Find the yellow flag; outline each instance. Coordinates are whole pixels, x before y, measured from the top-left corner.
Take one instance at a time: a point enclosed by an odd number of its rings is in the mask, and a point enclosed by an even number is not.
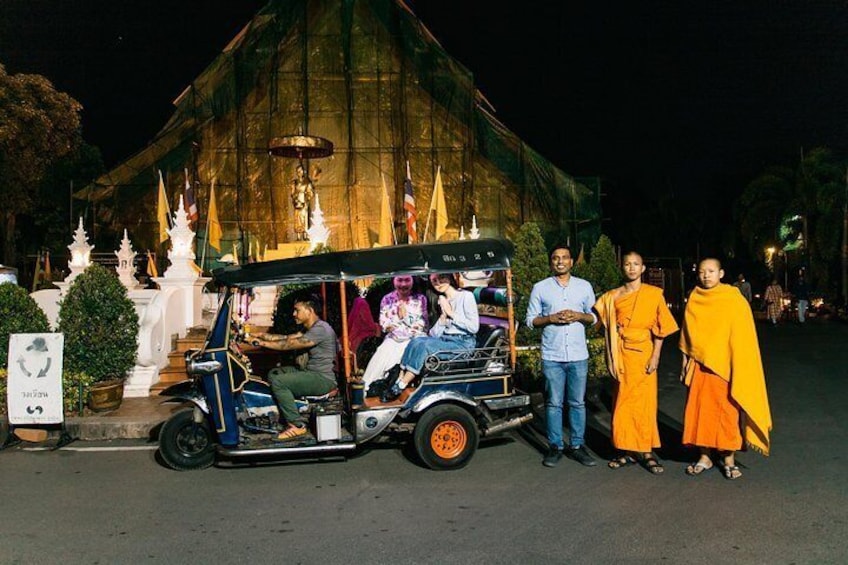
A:
[[[223,233],[221,225],[218,216],[214,190],[214,178],[210,190],[210,200],[208,208],[208,222],[207,235],[210,246],[221,252],[221,240]]]
[[[154,259],[150,251],[148,249],[147,254],[147,274],[152,278],[159,276],[157,267]]]
[[[157,216],[159,227],[159,239],[160,243],[164,243],[169,237],[168,233],[169,223],[168,218],[170,214],[163,178],[160,169],[159,174],[158,203],[157,204]]]
[[[382,194],[381,199],[381,206],[379,227],[378,244],[381,246],[389,246],[394,245],[393,226],[392,216],[387,189],[384,178],[381,173]]]
[[[36,259],[33,277],[32,286],[32,293],[38,290],[40,282],[41,282],[43,275],[41,264],[42,257],[40,251]]]
[[[448,219],[447,211],[442,181],[439,167],[437,170],[433,194],[431,199],[430,210],[428,214],[428,220],[431,213],[435,216],[435,223],[434,240],[439,241],[445,234],[447,229]]]
[[[48,283],[52,283],[52,269],[50,259],[50,254],[49,250],[46,252],[43,277]]]

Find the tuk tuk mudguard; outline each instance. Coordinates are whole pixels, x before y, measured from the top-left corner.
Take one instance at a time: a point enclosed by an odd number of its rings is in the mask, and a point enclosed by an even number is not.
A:
[[[160,392],[160,396],[165,396],[170,397],[162,403],[188,402],[195,405],[206,414],[210,413],[206,400],[192,381],[188,380],[173,384]]]
[[[430,407],[436,404],[444,402],[451,402],[465,405],[471,408],[472,414],[476,415],[480,412],[479,407],[479,402],[472,397],[460,391],[447,389],[440,389],[427,392],[420,396],[416,395],[415,401],[409,410],[413,413],[422,413]]]

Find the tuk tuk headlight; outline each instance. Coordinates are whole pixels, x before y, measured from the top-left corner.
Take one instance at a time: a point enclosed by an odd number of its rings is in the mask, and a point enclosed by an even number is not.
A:
[[[201,376],[214,374],[221,370],[223,366],[220,361],[213,359],[205,359],[198,357],[192,357],[188,355],[186,357],[186,370],[188,375],[193,376]]]

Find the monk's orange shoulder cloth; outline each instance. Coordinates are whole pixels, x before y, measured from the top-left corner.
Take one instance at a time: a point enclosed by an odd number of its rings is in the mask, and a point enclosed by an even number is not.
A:
[[[637,327],[642,328],[648,339],[654,337],[663,338],[675,332],[679,329],[673,317],[666,306],[662,289],[648,284],[642,284],[636,296],[628,297],[635,302],[632,314],[633,324]],[[623,366],[621,358],[620,343],[626,337],[621,334],[626,331],[619,328],[616,322],[616,290],[611,290],[600,297],[595,305],[599,320],[606,328],[605,334],[606,356],[608,372],[613,379],[620,380]]]
[[[691,293],[686,308],[680,342],[681,351],[729,383],[731,396],[744,412],[744,437],[748,447],[765,455],[769,453],[769,432],[773,429],[758,341],[751,309],[738,289],[725,283],[708,290],[697,287]],[[690,386],[692,370],[687,372],[685,384]]]
[[[609,375],[615,380],[621,379],[619,374],[621,363],[619,349],[619,344],[620,338],[615,317],[615,308],[614,304],[616,291],[612,290],[607,292],[598,299],[594,307],[598,314],[598,319],[605,327],[605,347],[607,367]]]

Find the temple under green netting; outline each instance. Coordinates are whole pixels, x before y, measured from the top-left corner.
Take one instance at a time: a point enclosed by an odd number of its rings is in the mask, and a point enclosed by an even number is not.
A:
[[[404,3],[397,0],[271,0],[174,102],[176,111],[148,146],[75,195],[102,204],[97,209],[113,211],[108,219],[116,230],[129,226],[138,245],[154,248],[158,244],[157,203],[158,170],[162,171],[172,207],[184,190],[186,169],[199,207],[198,246],[213,259],[234,252],[242,258],[298,240],[297,194],[293,190],[298,158],[268,153],[272,140],[294,136],[324,139],[332,144],[332,154],[306,152],[304,165],[320,207],[332,249],[366,248],[378,242],[384,193],[396,242],[407,243],[404,183],[409,169],[418,216],[418,239],[435,239],[434,219],[427,221],[438,169],[441,174],[448,222],[441,239],[454,239],[469,232],[475,219],[482,236],[512,236],[525,221],[539,222],[547,238],[592,246],[601,232],[598,183],[577,181],[529,147],[494,116],[494,110],[475,87],[473,74],[445,51]],[[224,232],[219,252],[206,246],[210,188],[214,182],[218,218]]]

